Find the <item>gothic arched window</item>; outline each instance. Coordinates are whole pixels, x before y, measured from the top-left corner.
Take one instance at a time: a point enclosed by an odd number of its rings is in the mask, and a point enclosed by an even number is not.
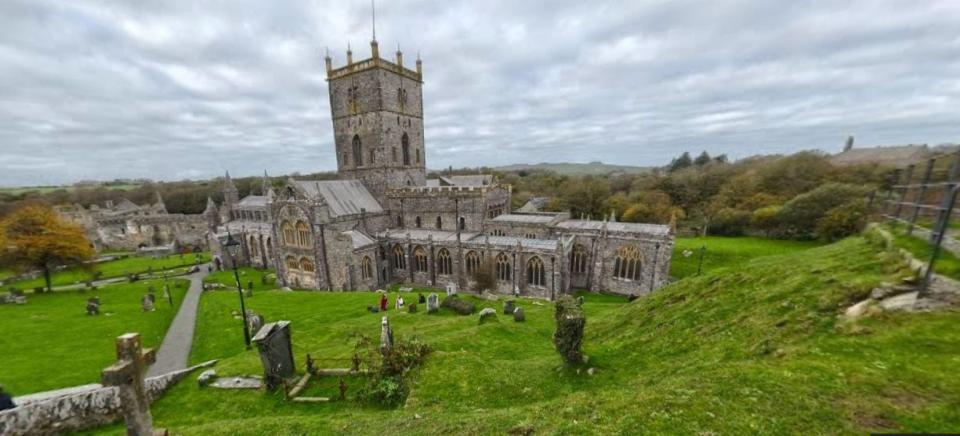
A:
[[[641,261],[639,248],[635,245],[629,245],[618,248],[614,269],[614,277],[627,280],[640,280]]]
[[[298,221],[296,224],[297,238],[297,245],[304,247],[308,247],[312,246],[311,239],[310,230],[306,223],[302,221]]]
[[[250,236],[249,243],[249,248],[251,257],[255,257],[259,256],[258,244],[255,236]]]
[[[437,257],[437,273],[441,275],[448,275],[452,274],[452,262],[448,249],[443,248],[438,251]]]
[[[302,258],[300,261],[300,266],[303,271],[308,272],[314,272],[315,270],[314,265],[312,261],[306,258]]]
[[[283,221],[281,225],[283,236],[283,241],[284,245],[296,245],[296,240],[294,228],[289,221]]]
[[[415,225],[417,228],[421,228],[422,226],[421,216],[416,216],[415,221]]]
[[[459,220],[459,229],[462,230],[460,231],[465,230],[466,226],[465,219],[464,217],[460,217]]]
[[[535,286],[545,286],[545,280],[544,265],[542,261],[539,257],[532,257],[527,264],[527,284]]]
[[[576,244],[573,249],[571,261],[571,272],[578,274],[584,274],[587,270],[587,252],[584,246],[580,244]]]
[[[425,272],[428,270],[427,263],[427,258],[425,250],[420,246],[416,246],[413,253],[415,260],[415,271],[421,272]]]
[[[442,218],[439,216],[437,216],[436,221],[436,228],[438,229],[442,229]]]
[[[511,268],[510,261],[507,255],[501,252],[496,259],[496,273],[498,281],[511,281]]]
[[[286,265],[289,270],[298,270],[299,268],[299,262],[294,257],[290,256],[288,256],[285,260]]]
[[[367,280],[372,277],[372,262],[369,256],[364,256],[364,257],[361,263],[361,273],[362,279]]]
[[[355,135],[352,141],[353,157],[355,166],[363,166],[362,148],[361,141],[359,135]]]
[[[399,269],[406,269],[405,254],[403,248],[398,244],[393,247],[394,263],[394,268]]]
[[[480,260],[479,256],[476,251],[470,251],[465,255],[465,260],[466,272],[469,274],[473,274],[478,269],[480,264]]]
[[[410,165],[409,137],[408,137],[407,133],[403,133],[401,140],[401,144],[403,161],[403,165]]]

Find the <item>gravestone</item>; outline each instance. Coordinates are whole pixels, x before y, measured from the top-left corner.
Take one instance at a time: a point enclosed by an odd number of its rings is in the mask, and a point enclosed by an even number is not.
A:
[[[153,349],[142,350],[139,333],[127,333],[117,338],[116,349],[118,362],[105,369],[102,373],[101,381],[104,386],[116,386],[128,435],[153,435],[152,420],[149,408],[149,404],[144,384],[144,374],[148,366],[155,361],[155,353]]]
[[[458,291],[457,286],[455,282],[449,282],[446,287],[446,292],[448,296],[452,295],[456,295]]]
[[[255,335],[259,332],[260,328],[264,325],[264,318],[260,315],[249,309],[246,312],[246,320],[248,327],[249,332]]]
[[[154,299],[152,296],[154,294],[147,294],[142,297],[141,302],[143,312],[150,312],[155,310]]]
[[[485,308],[480,311],[479,316],[479,324],[483,324],[489,322],[497,322],[497,315],[495,309],[491,308]]]
[[[277,321],[263,326],[256,334],[252,340],[257,346],[264,371],[264,380],[268,389],[272,390],[286,378],[291,377],[294,373],[294,363],[292,351],[290,328],[290,321]]]
[[[427,313],[436,313],[439,309],[439,298],[437,294],[431,293],[427,299]]]
[[[253,296],[253,281],[249,281],[247,285],[248,285],[246,289],[244,291],[244,296],[247,298],[252,298]]]
[[[513,300],[508,300],[504,302],[503,311],[504,315],[512,315],[515,309],[515,301]]]
[[[87,300],[86,311],[87,315],[99,315],[100,300],[99,297],[92,297]]]
[[[419,293],[418,296],[418,303],[422,305],[422,304],[426,304],[426,297],[421,293]]]
[[[514,310],[513,315],[513,317],[515,322],[521,322],[525,321],[525,314],[523,308],[519,307],[518,307]]]
[[[382,316],[381,326],[380,349],[381,354],[385,355],[389,354],[392,349],[393,345],[393,334],[387,316]]]

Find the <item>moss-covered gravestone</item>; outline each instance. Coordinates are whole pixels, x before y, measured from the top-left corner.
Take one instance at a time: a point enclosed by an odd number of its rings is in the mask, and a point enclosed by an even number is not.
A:
[[[586,321],[582,308],[572,297],[566,295],[559,298],[555,305],[555,313],[556,329],[554,335],[554,343],[557,350],[567,364],[575,364],[583,362],[582,346],[584,329]]]

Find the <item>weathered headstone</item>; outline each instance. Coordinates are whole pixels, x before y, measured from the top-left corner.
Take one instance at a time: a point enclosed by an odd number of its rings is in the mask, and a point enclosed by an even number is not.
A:
[[[426,304],[426,297],[421,293],[419,293],[418,296],[418,303],[422,305],[425,304]]]
[[[393,333],[388,320],[389,317],[383,316],[381,322],[380,352],[385,355],[389,354],[392,349],[393,345]]]
[[[290,330],[290,321],[277,321],[263,326],[256,334],[252,340],[257,346],[264,371],[264,380],[267,386],[271,390],[282,383],[284,379],[293,376],[294,368]]]
[[[244,291],[244,295],[247,299],[253,297],[253,281],[249,281],[247,285],[248,285],[246,289]]]
[[[144,374],[148,366],[155,361],[155,353],[153,349],[142,350],[139,333],[127,333],[117,338],[116,347],[118,362],[105,369],[102,373],[102,384],[106,386],[117,386],[122,412],[126,425],[127,435],[149,435],[153,433],[152,422],[147,395],[144,385]]]
[[[569,295],[564,295],[557,300],[555,310],[556,329],[554,335],[554,345],[566,363],[573,364],[582,362],[583,356],[581,349],[582,345],[586,320],[582,307]]]
[[[431,293],[427,299],[427,313],[436,313],[439,309],[439,298],[437,294]]]
[[[99,297],[92,297],[87,300],[86,311],[87,315],[99,315],[100,300]]]
[[[479,316],[479,324],[483,324],[489,322],[497,322],[497,315],[495,310],[491,308],[485,308],[480,311]]]
[[[448,296],[457,294],[458,291],[457,286],[455,282],[449,282],[446,287],[446,292]]]
[[[141,302],[143,312],[150,312],[155,310],[154,300],[155,299],[151,298],[152,294],[147,294],[142,297]]]
[[[408,312],[411,313],[415,313],[419,310],[418,309],[417,303],[411,303],[408,307]]]
[[[513,317],[515,322],[521,322],[525,321],[525,314],[523,308],[519,307],[515,308],[515,309],[513,313]]]
[[[264,324],[264,317],[256,313],[251,310],[247,309],[246,314],[246,320],[248,327],[248,331],[255,335],[257,334]]]
[[[503,309],[503,313],[507,315],[512,315],[515,309],[515,301],[513,300],[508,300],[504,302]]]

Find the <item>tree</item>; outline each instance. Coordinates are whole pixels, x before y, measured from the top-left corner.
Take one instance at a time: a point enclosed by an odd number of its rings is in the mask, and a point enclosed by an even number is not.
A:
[[[689,153],[685,151],[681,156],[677,158],[672,161],[669,167],[668,172],[672,172],[692,166],[692,160]]]
[[[711,162],[711,158],[707,152],[706,151],[702,151],[702,153],[692,162],[697,166],[703,166]]]
[[[780,210],[777,218],[784,233],[792,237],[807,238],[814,236],[818,221],[834,208],[864,198],[870,189],[859,185],[828,183],[808,192],[797,196],[785,203]],[[831,217],[833,221],[842,221],[848,224],[856,220],[852,211],[843,211],[844,215],[851,217],[848,221],[846,217],[842,219],[838,216]]]
[[[19,271],[37,269],[42,270],[47,290],[51,290],[51,272],[59,266],[78,265],[94,257],[94,250],[79,226],[63,219],[49,207],[39,204],[28,204],[13,211],[0,222],[0,242],[4,242],[0,249],[0,263]]]

